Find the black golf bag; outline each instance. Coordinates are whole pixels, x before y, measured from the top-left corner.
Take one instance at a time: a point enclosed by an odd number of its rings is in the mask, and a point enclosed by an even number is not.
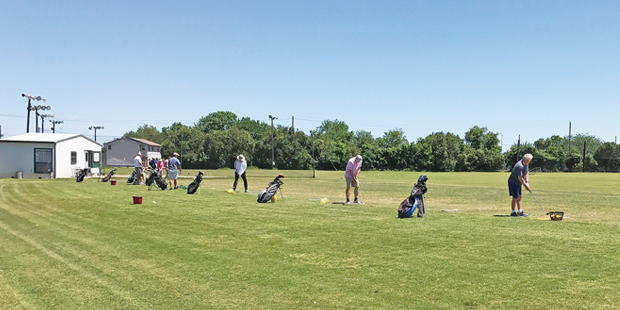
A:
[[[204,173],[201,171],[199,171],[198,175],[195,177],[193,182],[188,185],[187,190],[187,194],[194,194],[200,186],[201,182],[202,182],[203,176]]]
[[[426,211],[424,199],[424,195],[427,191],[426,182],[428,179],[425,175],[421,175],[418,180],[411,192],[410,196],[403,201],[400,205],[398,209],[398,218],[405,218],[412,217],[417,208],[417,217],[423,217],[426,213]]]
[[[106,182],[110,180],[111,178],[115,173],[117,169],[115,168],[111,171],[110,171],[108,175],[102,179],[102,182]]]
[[[146,179],[145,183],[148,187],[149,185],[149,191],[153,185],[154,184],[162,190],[166,189],[168,185],[162,176],[157,169],[154,169],[150,171],[150,176]]]
[[[84,168],[79,171],[76,178],[76,182],[82,182],[87,174],[90,172],[90,168]]]
[[[133,171],[131,176],[129,178],[128,176],[127,182],[128,184],[139,185],[140,179],[136,172],[134,171]]]
[[[280,187],[283,183],[283,182],[279,179],[284,177],[284,175],[280,174],[273,180],[273,181],[269,183],[268,187],[260,192],[259,192],[257,201],[260,203],[265,203],[269,201],[277,192]]]

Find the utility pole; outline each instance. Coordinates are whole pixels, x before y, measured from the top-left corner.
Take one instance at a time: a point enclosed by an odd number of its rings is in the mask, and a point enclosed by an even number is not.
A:
[[[0,124],[0,139],[3,137],[2,132],[2,128]]]
[[[30,107],[35,111],[35,124],[36,128],[35,132],[39,133],[38,120],[39,116],[42,116],[38,113],[40,109],[41,110],[43,111],[47,110],[50,110],[51,108],[50,106],[46,106],[36,105],[38,106],[34,106]]]
[[[54,116],[55,115],[47,114],[41,114],[40,116],[42,121],[41,132],[44,133],[44,119],[47,118],[53,118]]]
[[[517,156],[516,160],[517,162],[520,158],[520,136],[519,134],[518,143]]]
[[[583,157],[582,172],[585,172],[586,160],[586,141],[584,141],[583,153]]]
[[[294,126],[295,120],[293,115],[292,117],[292,126],[291,129],[292,127],[294,133],[295,130],[295,124]]]
[[[56,124],[60,124],[64,123],[64,121],[50,120],[50,121],[52,124],[52,130],[54,134],[55,132],[55,128]]]
[[[278,118],[271,115],[269,115],[270,121],[271,119],[272,135],[272,169],[276,168],[275,167],[275,163],[274,148],[274,125],[273,121]]]
[[[570,156],[571,146],[571,122],[569,122],[569,132],[568,147],[569,148],[568,153]]]
[[[313,178],[315,178],[315,159],[314,148],[315,150],[314,141],[314,135],[312,131],[311,130],[312,146],[312,164],[313,174]]]
[[[27,111],[28,109],[27,116],[27,128],[26,133],[29,133],[29,129],[30,113],[34,108],[31,103],[33,101],[31,100],[42,101],[46,102],[46,98],[42,98],[41,96],[37,96],[27,95],[22,93],[22,97],[27,98],[28,100],[28,104]]]
[[[91,126],[90,125],[89,130],[94,130],[94,134],[95,142],[97,141],[97,130],[102,130],[105,128],[102,126]]]

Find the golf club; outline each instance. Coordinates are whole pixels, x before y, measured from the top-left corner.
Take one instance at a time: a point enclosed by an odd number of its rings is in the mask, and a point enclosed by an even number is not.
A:
[[[535,196],[531,190],[529,190],[529,191],[538,204],[539,206],[543,211],[544,212],[545,212],[544,208],[543,208]]]

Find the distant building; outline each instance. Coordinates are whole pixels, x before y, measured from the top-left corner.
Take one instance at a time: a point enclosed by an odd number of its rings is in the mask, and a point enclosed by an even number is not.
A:
[[[104,144],[105,154],[105,160],[106,166],[121,167],[134,167],[134,159],[139,150],[143,157],[152,158],[161,158],[161,145],[148,140],[136,138],[123,137]]]
[[[0,139],[0,178],[66,178],[73,177],[77,171],[83,168],[94,168],[92,172],[97,173],[101,166],[101,149],[102,145],[80,134],[28,133]]]

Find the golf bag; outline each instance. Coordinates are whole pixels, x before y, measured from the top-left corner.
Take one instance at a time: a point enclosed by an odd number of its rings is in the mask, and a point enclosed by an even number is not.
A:
[[[115,168],[111,171],[110,171],[108,175],[102,179],[102,182],[106,182],[110,180],[111,178],[115,173],[117,169]]]
[[[145,183],[148,187],[149,185],[149,191],[153,185],[154,184],[162,190],[166,189],[168,185],[158,170],[154,169],[150,171],[150,176],[146,179]]]
[[[260,192],[259,192],[257,201],[259,202],[257,203],[265,203],[269,201],[277,192],[280,187],[283,183],[283,182],[279,179],[284,177],[284,175],[280,174],[273,180],[273,181],[269,183],[268,187]]]
[[[133,171],[131,176],[129,178],[128,176],[127,182],[128,184],[139,185],[140,179],[136,172],[134,171]]]
[[[79,171],[76,178],[76,182],[82,182],[87,174],[90,172],[90,168],[84,168]]]
[[[202,182],[203,176],[204,173],[201,171],[199,171],[198,175],[195,177],[193,182],[188,185],[187,190],[187,194],[194,194],[200,186],[201,182]]]
[[[426,211],[424,199],[424,195],[427,191],[426,182],[428,179],[425,175],[421,175],[418,179],[418,181],[411,192],[410,196],[403,201],[400,205],[398,209],[398,218],[405,218],[412,217],[417,208],[417,217],[423,217],[426,213]]]

